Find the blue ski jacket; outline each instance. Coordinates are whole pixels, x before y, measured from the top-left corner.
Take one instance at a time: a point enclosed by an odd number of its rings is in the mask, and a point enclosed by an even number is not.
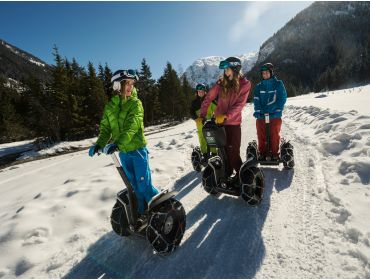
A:
[[[267,80],[263,80],[258,84],[256,86],[253,93],[254,97],[254,117],[258,119],[264,119],[264,113],[270,113],[270,119],[281,118],[285,103],[286,103],[287,95],[284,85],[282,81],[274,76]]]

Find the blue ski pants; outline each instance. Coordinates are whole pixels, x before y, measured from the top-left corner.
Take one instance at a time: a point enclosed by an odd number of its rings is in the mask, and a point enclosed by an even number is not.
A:
[[[157,189],[153,186],[151,178],[151,172],[149,166],[148,149],[145,147],[140,149],[126,153],[120,152],[119,155],[122,167],[135,192],[137,200],[139,214],[144,214],[145,208],[145,202],[148,204],[152,197],[159,193]]]

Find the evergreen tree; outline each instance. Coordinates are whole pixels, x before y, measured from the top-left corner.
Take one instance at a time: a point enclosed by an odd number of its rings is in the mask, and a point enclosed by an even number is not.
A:
[[[176,72],[173,68],[170,62],[168,62],[164,70],[164,74],[160,78],[158,82],[159,86],[159,94],[161,106],[166,116],[173,120],[174,119],[181,119],[183,116],[183,109],[181,106],[181,86],[179,78]]]
[[[111,81],[113,74],[111,70],[106,63],[104,69],[100,63],[98,67],[99,71],[98,78],[102,81],[105,93],[109,100],[112,96],[113,97],[114,94]]]
[[[138,74],[139,78],[139,80],[136,85],[136,86],[138,90],[138,96],[142,102],[143,103],[144,113],[144,124],[148,126],[149,120],[148,116],[152,116],[152,104],[154,100],[155,81],[152,77],[152,73],[151,73],[149,65],[146,62],[145,58],[144,57],[141,64],[141,68]]]
[[[150,111],[151,115],[150,122],[151,124],[155,124],[160,120],[162,119],[163,115],[163,113],[161,107],[160,99],[159,90],[157,86],[155,86],[153,90],[152,96],[151,109]]]
[[[70,109],[70,101],[67,94],[68,82],[67,77],[67,73],[65,65],[65,61],[62,59],[56,46],[54,46],[53,52],[55,63],[55,65],[52,70],[52,81],[48,88],[49,92],[54,98],[49,99],[50,104],[46,105],[53,109],[55,114],[51,120],[52,124],[53,122],[52,136],[56,141],[60,141],[64,139],[72,121],[71,122],[72,115]]]
[[[115,94],[113,90],[111,79],[113,75],[113,74],[110,68],[109,68],[107,63],[106,62],[104,69],[104,86],[105,92],[109,99],[113,97]]]
[[[86,116],[90,119],[90,123],[95,131],[95,126],[99,124],[101,118],[103,113],[104,106],[107,100],[107,96],[105,94],[104,89],[103,82],[97,77],[96,72],[91,62],[89,62],[88,65],[85,88],[87,99],[87,104]]]
[[[187,79],[186,75],[183,75],[182,80],[182,90],[183,96],[184,116],[189,117],[190,115],[190,111],[189,109],[194,95],[193,93],[194,91]]]
[[[23,103],[23,97],[21,93],[15,88],[6,84],[6,80],[0,76],[0,138],[0,142],[18,141],[26,139],[31,136],[30,135],[29,131],[26,127],[24,122],[23,113],[25,110]]]

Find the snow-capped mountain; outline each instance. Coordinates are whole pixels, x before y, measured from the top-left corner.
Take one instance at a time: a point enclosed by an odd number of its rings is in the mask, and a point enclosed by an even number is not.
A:
[[[218,68],[220,60],[221,61],[227,58],[226,57],[220,56],[211,56],[203,58],[197,59],[192,65],[188,67],[184,73],[192,86],[195,87],[197,83],[204,83],[208,85],[211,85],[217,81],[218,77],[222,74],[222,70]],[[252,53],[241,55],[236,56],[241,59],[242,63],[242,72],[247,73],[254,65],[257,59],[257,52],[250,52]]]
[[[50,66],[46,63],[40,59],[33,55],[16,47],[1,39],[0,40],[0,74],[8,78],[18,81],[28,77],[30,75],[34,76],[42,80],[46,80],[49,78],[49,74]]]

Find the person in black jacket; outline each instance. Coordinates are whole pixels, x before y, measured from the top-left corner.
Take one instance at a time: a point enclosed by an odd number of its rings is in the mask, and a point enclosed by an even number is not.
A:
[[[199,83],[196,87],[196,94],[197,92],[196,98],[192,101],[190,111],[192,119],[196,121],[196,124],[197,128],[200,145],[200,149],[203,155],[206,157],[207,149],[207,145],[202,133],[203,123],[197,121],[199,119],[200,113],[200,109],[203,101],[207,93],[207,88],[205,84]],[[209,106],[206,117],[206,119],[210,119],[212,118],[217,105],[217,101],[215,99]]]

